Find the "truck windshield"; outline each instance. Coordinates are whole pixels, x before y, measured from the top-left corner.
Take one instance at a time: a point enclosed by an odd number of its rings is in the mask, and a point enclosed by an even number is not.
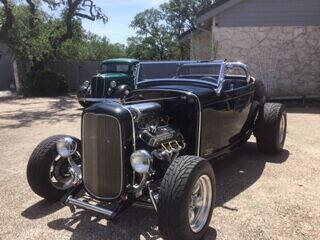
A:
[[[106,64],[102,64],[101,69],[101,73],[113,72],[126,73],[129,71],[129,66],[128,64],[118,63],[104,63]]]

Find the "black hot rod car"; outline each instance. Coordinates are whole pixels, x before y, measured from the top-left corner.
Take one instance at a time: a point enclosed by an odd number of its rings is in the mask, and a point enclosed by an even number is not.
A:
[[[103,214],[110,220],[117,218],[121,212],[133,204],[154,208],[158,216],[159,228],[165,239],[200,239],[208,229],[216,197],[216,192],[214,171],[208,160],[216,158],[244,144],[255,133],[258,150],[267,153],[275,153],[282,150],[286,136],[286,112],[283,105],[275,103],[268,103],[262,93],[261,85],[257,86],[254,78],[250,76],[247,66],[239,62],[211,61],[210,62],[186,63],[181,65],[175,77],[167,79],[148,79],[136,80],[137,89],[118,101],[107,100],[93,105],[82,112],[81,141],[73,136],[58,135],[50,137],[38,145],[31,155],[27,168],[27,176],[31,189],[40,196],[51,201],[61,201],[66,205],[79,207]],[[234,68],[243,71],[242,75],[229,74]]]

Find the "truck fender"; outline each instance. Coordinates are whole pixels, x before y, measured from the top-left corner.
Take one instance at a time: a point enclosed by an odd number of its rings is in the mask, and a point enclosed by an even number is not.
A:
[[[131,91],[132,90],[129,85],[128,85],[122,84],[124,85],[119,85],[113,95],[114,97],[118,97],[120,98],[125,96],[129,94]]]

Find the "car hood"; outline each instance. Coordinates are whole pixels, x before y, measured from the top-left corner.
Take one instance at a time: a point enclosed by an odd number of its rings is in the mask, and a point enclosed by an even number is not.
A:
[[[118,79],[127,78],[128,76],[128,74],[124,73],[104,73],[102,74],[98,74],[93,77],[102,77],[109,80]]]

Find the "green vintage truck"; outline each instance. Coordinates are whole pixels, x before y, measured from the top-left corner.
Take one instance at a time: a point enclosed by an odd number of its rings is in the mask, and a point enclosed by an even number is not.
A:
[[[114,59],[109,59],[102,62],[100,66],[99,73],[92,77],[91,81],[86,81],[81,85],[77,95],[79,103],[84,107],[90,106],[92,104],[99,101],[103,98],[120,98],[121,96],[128,95],[133,88],[134,90],[134,80],[138,63],[140,62],[136,59],[122,58],[118,58]]]

